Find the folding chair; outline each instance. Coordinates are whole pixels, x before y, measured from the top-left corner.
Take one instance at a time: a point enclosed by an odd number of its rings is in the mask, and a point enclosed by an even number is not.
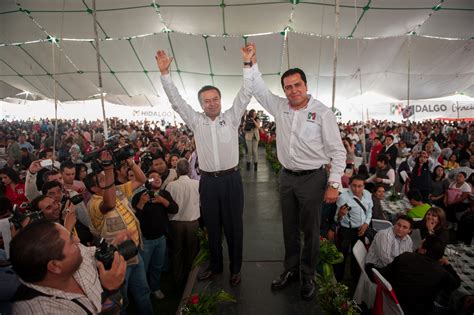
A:
[[[373,268],[372,270],[375,280],[377,284],[376,295],[374,306],[372,310],[372,315],[405,315],[399,303],[395,293],[391,285],[377,270]]]
[[[354,246],[352,250],[354,256],[357,261],[360,268],[361,272],[356,289],[354,293],[354,299],[359,305],[363,302],[370,308],[373,306],[376,294],[376,284],[371,281],[366,273],[365,268],[365,261],[367,253],[367,250],[365,246],[362,241],[358,240]]]
[[[418,249],[421,245],[422,241],[421,233],[419,229],[413,229],[411,234],[410,235],[410,236],[412,240],[413,246],[413,250],[414,250]]]
[[[372,227],[375,231],[379,232],[378,231],[394,226],[393,225],[390,221],[377,219],[372,219]]]

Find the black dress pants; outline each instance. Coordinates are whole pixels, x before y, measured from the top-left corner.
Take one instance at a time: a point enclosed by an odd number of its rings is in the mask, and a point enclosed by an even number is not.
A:
[[[244,201],[242,181],[240,174],[240,170],[217,177],[202,174],[200,181],[200,186],[201,214],[206,228],[208,232],[210,252],[210,269],[217,273],[222,272],[223,268],[222,243],[222,228],[223,228],[227,243],[230,263],[230,270],[231,274],[239,273],[242,265],[243,235],[243,222],[242,218]]]

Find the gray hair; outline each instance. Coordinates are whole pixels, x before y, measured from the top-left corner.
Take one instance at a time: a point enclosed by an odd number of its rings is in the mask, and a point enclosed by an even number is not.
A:
[[[179,176],[184,175],[188,175],[189,173],[190,167],[189,162],[185,159],[180,159],[177,163],[176,169],[178,177]]]

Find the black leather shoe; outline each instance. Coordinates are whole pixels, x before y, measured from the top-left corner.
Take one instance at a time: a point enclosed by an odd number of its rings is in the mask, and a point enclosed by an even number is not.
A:
[[[232,287],[236,287],[237,286],[241,283],[241,274],[239,273],[235,274],[232,274],[230,278],[230,284]]]
[[[246,165],[246,170],[249,171],[250,171],[251,167],[251,163],[249,162],[247,162]]]
[[[315,284],[313,279],[304,278],[303,281],[301,292],[301,296],[303,300],[312,300],[314,297],[315,292],[316,288]]]
[[[272,281],[271,287],[273,290],[277,290],[284,289],[291,282],[298,279],[298,275],[299,276],[297,272],[286,271],[281,274],[279,278]]]
[[[258,163],[254,163],[254,171],[256,172],[258,169]]]
[[[221,272],[215,272],[209,269],[208,269],[198,276],[198,281],[202,281],[207,280],[218,274],[223,273]]]

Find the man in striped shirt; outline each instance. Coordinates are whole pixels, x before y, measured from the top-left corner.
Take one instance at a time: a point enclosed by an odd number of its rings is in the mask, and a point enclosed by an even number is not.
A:
[[[380,231],[376,235],[369,249],[366,259],[366,268],[368,276],[372,275],[371,268],[383,268],[392,262],[396,257],[405,252],[413,252],[413,244],[409,234],[411,233],[413,225],[413,219],[405,214],[398,217],[398,218],[394,226]]]

